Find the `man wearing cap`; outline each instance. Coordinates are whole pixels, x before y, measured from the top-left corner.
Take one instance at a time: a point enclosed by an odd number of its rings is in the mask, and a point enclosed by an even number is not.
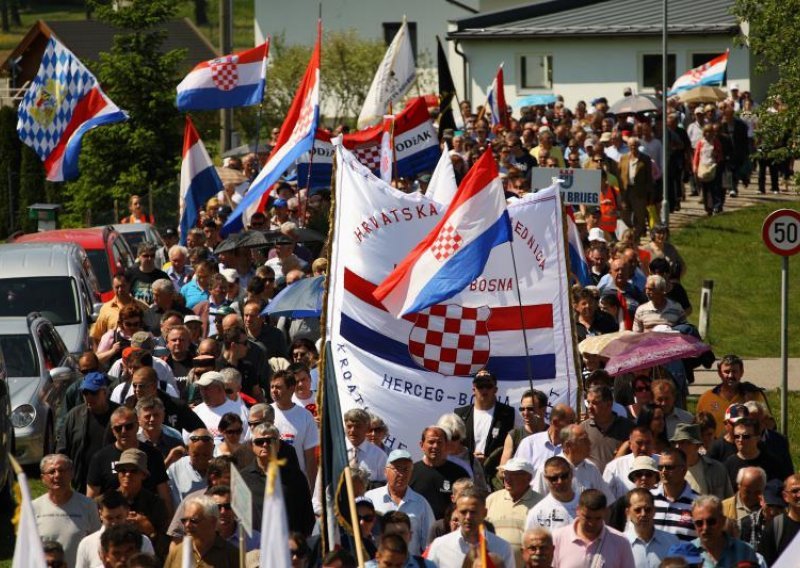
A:
[[[457,408],[453,411],[464,420],[467,432],[465,443],[469,451],[483,463],[487,479],[494,477],[507,434],[515,427],[516,414],[512,407],[497,400],[497,378],[485,368],[477,372],[472,383],[474,401],[472,405]]]
[[[547,459],[562,453],[562,446],[560,434],[562,429],[575,422],[575,411],[567,404],[560,403],[555,405],[551,413],[549,427],[544,431],[533,434],[521,440],[514,456],[530,464],[534,471],[538,471]]]
[[[733,403],[725,410],[724,427],[724,432],[722,437],[715,439],[708,450],[707,455],[712,458],[724,464],[725,460],[736,453],[736,447],[734,443],[733,432],[735,424],[744,419],[749,417],[749,411],[743,404]]]
[[[514,554],[517,565],[522,567],[522,542],[528,513],[538,502],[542,500],[543,496],[533,491],[530,487],[534,469],[530,463],[518,458],[512,458],[499,468],[503,473],[503,481],[504,489],[490,494],[486,501],[487,509],[486,520],[493,524],[497,535],[507,541],[511,547]]]
[[[741,358],[732,354],[723,357],[717,364],[717,372],[720,379],[720,384],[702,394],[697,403],[696,412],[708,412],[714,416],[717,426],[714,437],[720,437],[723,433],[726,409],[733,404],[741,404],[753,400],[767,403],[763,390],[749,381],[741,381],[744,374],[744,364]]]
[[[725,528],[725,518],[722,512],[722,504],[716,496],[702,495],[695,500],[691,509],[692,520],[699,536],[691,543],[703,549],[703,566],[735,566],[741,561],[759,562],[755,552],[748,544],[727,534]]]
[[[655,506],[653,495],[647,490],[643,488],[634,488],[628,492],[625,498],[628,504],[626,511],[629,523],[624,533],[631,545],[634,558],[637,568],[659,568],[661,562],[668,554],[670,547],[680,544],[679,539],[674,535],[655,528],[654,518],[655,514]]]
[[[430,505],[423,496],[409,487],[413,466],[412,455],[405,449],[395,449],[388,456],[385,472],[387,482],[385,486],[370,490],[365,495],[373,504],[376,511],[382,515],[391,511],[400,511],[408,515],[411,523],[411,539],[409,543],[409,550],[412,555],[419,555],[425,550],[432,527],[435,521],[434,513]]]
[[[89,372],[79,385],[83,403],[70,410],[66,417],[64,424],[57,437],[57,453],[66,455],[74,462],[72,482],[75,489],[85,493],[90,461],[93,456],[113,440],[109,426],[111,414],[119,405],[109,400],[108,379],[105,374],[97,372]]]
[[[157,279],[152,285],[153,303],[148,309],[144,311],[143,320],[144,329],[150,332],[155,336],[161,336],[161,319],[164,314],[171,311],[177,312],[183,316],[194,313],[184,306],[182,301],[178,301],[179,294],[176,290],[174,282],[168,279]]]
[[[222,434],[219,430],[219,422],[223,415],[230,412],[241,416],[243,424],[242,439],[247,439],[249,432],[247,424],[248,412],[244,404],[230,400],[225,393],[223,376],[218,371],[210,371],[203,374],[195,384],[199,388],[203,402],[194,408],[194,412],[203,422],[215,440],[215,444],[219,445],[223,440]]]
[[[693,424],[679,423],[670,441],[675,447],[683,451],[686,456],[688,470],[686,479],[692,488],[699,494],[710,494],[715,495],[721,499],[727,499],[733,495],[732,487],[725,467],[719,462],[699,452],[702,445],[699,424]]]
[[[128,520],[136,525],[140,532],[148,537],[161,557],[165,555],[167,548],[166,532],[172,509],[168,512],[163,502],[152,492],[144,486],[145,481],[150,475],[148,468],[148,456],[141,450],[134,448],[129,448],[122,452],[115,466],[117,472],[118,490],[130,507],[128,515]]]
[[[633,462],[628,477],[633,484],[635,489],[643,489],[650,492],[657,487],[659,478],[659,473],[656,460],[650,456],[639,456]],[[627,524],[628,495],[627,494],[614,501],[609,508],[609,512],[608,525],[620,531],[625,531]]]
[[[786,505],[783,496],[783,482],[776,480],[771,480],[766,486],[760,498],[760,509],[738,520],[739,538],[750,545],[754,550],[759,551],[764,534],[766,526],[773,523],[774,518],[785,513]]]

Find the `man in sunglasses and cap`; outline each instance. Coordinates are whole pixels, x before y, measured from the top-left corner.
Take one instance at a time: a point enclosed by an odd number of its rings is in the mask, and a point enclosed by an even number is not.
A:
[[[494,477],[506,437],[515,426],[517,415],[512,407],[497,400],[497,378],[489,371],[483,368],[475,375],[472,385],[474,401],[472,405],[458,407],[453,411],[464,420],[467,432],[465,443],[469,450],[484,466],[487,479]]]

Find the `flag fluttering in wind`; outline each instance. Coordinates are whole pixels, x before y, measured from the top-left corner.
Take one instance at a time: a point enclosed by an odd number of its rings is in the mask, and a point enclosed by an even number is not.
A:
[[[432,175],[426,192],[426,196],[447,208],[452,201],[458,188],[448,146],[445,141],[441,157]]]
[[[320,22],[316,43],[306,70],[282,126],[277,140],[265,165],[251,184],[243,199],[229,217],[222,229],[223,236],[236,232],[244,228],[245,215],[249,216],[264,207],[268,192],[273,185],[300,156],[312,149],[319,118],[320,50],[322,29]]]
[[[202,62],[195,67],[178,85],[176,104],[179,110],[209,110],[258,105],[263,99],[266,80],[266,67],[269,50],[269,40],[265,43],[250,49]]]
[[[389,103],[395,103],[410,89],[416,77],[416,69],[408,26],[404,17],[402,24],[390,45],[377,71],[367,95],[358,119],[358,127],[362,128],[379,123],[387,111]]]
[[[511,227],[501,182],[491,148],[487,149],[465,177],[447,211],[433,230],[402,260],[372,294],[395,318],[417,312],[446,300],[460,292],[482,273],[493,247],[512,240]]]
[[[180,188],[180,244],[185,244],[189,230],[196,226],[199,208],[203,206],[206,201],[223,189],[223,185],[211,159],[190,118],[187,115],[184,135],[183,158],[181,167]]]
[[[100,87],[95,77],[74,54],[52,35],[45,48],[39,70],[34,80],[26,92],[18,110],[17,131],[22,142],[34,149],[44,163],[47,181],[63,181],[75,179],[79,175],[78,162],[83,136],[90,130],[98,126],[123,121],[128,118],[127,114],[116,106]]]
[[[280,465],[283,460],[277,460],[277,455],[273,454],[268,466],[262,516],[259,565],[277,568],[291,568],[292,566],[288,543],[289,536],[288,523],[280,475]]]
[[[380,154],[380,176],[383,181],[390,184],[392,180],[393,144],[392,132],[394,119],[394,115],[385,115],[382,127]]]
[[[504,89],[503,64],[501,64],[493,81],[488,93],[486,106],[489,113],[491,126],[499,124],[508,127],[509,123],[508,109],[505,98]]]
[[[455,85],[449,67],[445,52],[438,36],[437,37],[437,62],[438,78],[439,100],[439,137],[441,138],[445,129],[451,129],[455,130],[462,129],[464,125],[456,94]]]
[[[676,79],[668,93],[670,96],[700,85],[722,85],[725,81],[727,66],[729,55],[729,49],[726,52],[699,66],[691,69]]]
[[[20,515],[18,530],[12,564],[12,568],[43,568],[47,567],[37,525],[26,475],[21,471],[16,474],[21,492]]]

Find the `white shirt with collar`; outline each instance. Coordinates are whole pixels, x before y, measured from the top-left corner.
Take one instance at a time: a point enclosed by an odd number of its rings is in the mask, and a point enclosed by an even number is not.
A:
[[[559,456],[562,452],[562,447],[560,443],[556,445],[551,442],[548,429],[531,435],[523,439],[520,443],[514,457],[522,459],[532,464],[535,470],[543,469],[545,463],[550,457]]]
[[[393,501],[386,486],[367,491],[364,496],[371,500],[376,511],[382,515],[391,511],[400,511],[405,513],[410,517],[412,534],[408,552],[413,555],[420,555],[426,548],[432,528],[436,520],[431,506],[423,496],[408,487],[399,504]]]
[[[435,539],[431,544],[428,552],[427,559],[432,562],[439,568],[461,568],[465,558],[472,547],[463,537],[460,530],[457,530]],[[505,540],[487,531],[486,535],[487,551],[500,555],[506,568],[516,568],[515,559],[510,546]]]
[[[363,468],[367,469],[370,473],[370,481],[386,482],[385,469],[387,461],[387,454],[375,445],[365,439],[358,447],[358,465]],[[352,459],[354,448],[349,439],[346,439],[347,453],[347,459],[349,464]]]
[[[630,543],[632,548],[634,560],[637,568],[659,568],[663,559],[669,555],[668,552],[671,546],[680,544],[680,540],[674,535],[658,529],[654,529],[654,533],[650,540],[646,542],[637,535],[634,528],[628,523],[624,535]]]

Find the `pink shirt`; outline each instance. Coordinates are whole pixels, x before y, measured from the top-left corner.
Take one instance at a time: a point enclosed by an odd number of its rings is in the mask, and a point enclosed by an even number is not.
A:
[[[553,564],[553,568],[636,568],[633,556],[631,545],[622,533],[612,528],[606,526],[594,541],[586,542],[576,534],[576,527],[579,520],[575,520],[572,524],[555,530],[552,534],[555,548]]]

